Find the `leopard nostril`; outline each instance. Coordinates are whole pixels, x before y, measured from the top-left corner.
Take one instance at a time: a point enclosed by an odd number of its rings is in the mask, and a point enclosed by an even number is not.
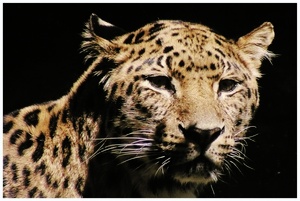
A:
[[[222,130],[221,128],[215,128],[210,130],[210,138],[209,140],[211,144],[214,140],[215,141],[224,131],[225,129],[223,126]]]
[[[180,131],[184,134],[185,130],[185,128],[180,124],[179,123],[178,127]]]

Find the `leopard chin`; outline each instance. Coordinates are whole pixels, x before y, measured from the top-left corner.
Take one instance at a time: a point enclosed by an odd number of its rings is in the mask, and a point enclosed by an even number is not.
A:
[[[221,175],[221,167],[220,167],[216,165],[211,161],[207,158],[203,156],[200,156],[195,159],[194,160],[170,167],[170,171],[172,171],[175,180],[179,181],[181,183],[187,183],[204,184],[204,185],[209,183],[216,182]]]

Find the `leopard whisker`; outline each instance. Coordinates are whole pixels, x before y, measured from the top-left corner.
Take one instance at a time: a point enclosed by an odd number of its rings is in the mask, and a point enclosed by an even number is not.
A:
[[[241,174],[243,174],[239,167],[232,161],[229,160],[228,162],[235,166]]]
[[[213,195],[214,196],[215,196],[215,192],[213,188],[212,184],[210,184],[210,187],[212,191]]]
[[[123,136],[127,136],[125,137],[132,135],[154,135],[154,132],[151,130],[136,130],[138,131],[134,131],[129,133]]]
[[[249,140],[253,142],[254,142],[256,141],[252,138],[254,138],[260,134],[253,134],[255,135],[247,136],[246,136],[235,138],[236,141],[244,141],[246,144],[248,139]]]
[[[231,153],[227,155],[229,157],[235,160],[244,160],[245,158],[239,154]]]
[[[141,146],[141,148],[145,146],[150,146],[153,144],[151,143],[140,143],[143,142],[153,141],[153,139],[146,139],[148,138],[145,139],[137,140],[128,144],[125,145],[123,149],[125,149],[127,147],[132,146],[136,146],[134,147],[139,146]]]
[[[253,170],[255,169],[245,163],[243,163],[243,165],[252,170]]]
[[[96,144],[100,146],[95,153],[102,153],[108,151],[109,151],[113,148],[111,147],[118,148],[125,148],[129,146],[147,146],[151,144],[149,143],[139,143],[142,142],[146,142],[153,141],[153,139],[144,138],[138,137],[115,137],[111,138],[98,138],[93,140],[98,140],[102,141]],[[105,142],[108,140],[118,140],[120,139],[138,139],[128,144],[129,143],[123,144],[111,144],[104,147]]]
[[[245,151],[245,149],[241,150],[240,150],[237,148],[233,148],[233,151],[230,153],[237,155],[235,156],[239,156],[243,158],[244,159],[249,159],[243,151]]]
[[[152,168],[153,166],[153,165],[158,164],[158,160],[155,164],[152,164],[154,163],[152,162],[157,160],[157,158],[163,158],[166,156],[162,156],[152,159],[145,161],[146,162],[140,165],[132,171],[135,171],[142,167],[143,166],[147,166],[145,165],[151,164],[150,167],[148,167],[145,171],[145,172]],[[160,154],[156,152],[153,153],[148,155],[149,156],[154,156]]]
[[[99,153],[100,152],[102,152],[100,151],[106,148],[105,146],[103,149],[103,147],[105,144],[106,140],[102,140],[101,142],[97,143],[97,147],[100,143],[101,144],[99,148],[97,148],[97,149],[90,157],[89,156],[87,160],[90,160],[97,156]]]
[[[256,128],[256,126],[250,126],[246,127],[234,134],[234,137],[247,130],[251,128]]]
[[[147,155],[138,155],[140,156],[136,156],[123,161],[118,164],[119,165],[123,164],[129,161],[141,158],[148,157]]]
[[[239,150],[238,148],[234,148],[233,151],[239,151],[243,153],[247,152],[246,151],[246,146],[248,146],[248,144],[245,144],[247,143],[240,141],[242,142],[236,142],[236,146],[240,146]]]
[[[151,153],[150,149],[141,150],[132,149],[128,150],[121,152],[121,150],[115,150],[110,153],[117,154],[117,158],[118,157],[129,155],[134,155],[145,154],[149,154]]]
[[[112,137],[98,138],[90,139],[94,141],[101,140],[132,140],[136,139],[137,140],[147,139],[149,138],[139,137],[132,137],[123,136],[119,137]],[[152,140],[154,139],[150,139],[148,140]]]
[[[169,162],[170,164],[170,160],[171,158],[170,157],[168,158],[161,163],[163,164],[160,165],[155,173],[155,177],[160,170],[161,170],[162,174],[164,174],[164,166],[166,166]]]
[[[128,159],[123,161],[118,164],[119,165],[123,164],[129,161],[142,158],[149,157],[149,154],[145,154],[143,155],[139,155]]]
[[[230,177],[231,175],[232,170],[230,165],[228,161],[226,160],[224,160],[224,166],[227,171],[229,174]]]

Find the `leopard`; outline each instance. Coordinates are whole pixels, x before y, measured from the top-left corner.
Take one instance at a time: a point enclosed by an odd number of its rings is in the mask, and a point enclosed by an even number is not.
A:
[[[156,20],[133,31],[127,31],[101,19],[95,14],[91,14],[84,28],[80,50],[88,67],[66,94],[59,99],[32,105],[12,112],[3,116],[3,197],[64,198],[84,198],[104,197],[109,198],[200,197],[205,186],[211,185],[221,180],[222,176],[229,174],[233,167],[242,164],[246,157],[244,150],[248,131],[255,112],[259,105],[258,79],[262,77],[260,68],[264,59],[271,61],[275,54],[268,50],[274,38],[274,28],[271,22],[266,22],[236,40],[227,38],[203,24],[178,20]]]

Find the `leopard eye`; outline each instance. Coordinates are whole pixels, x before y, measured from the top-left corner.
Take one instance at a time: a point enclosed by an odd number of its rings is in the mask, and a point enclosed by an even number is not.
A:
[[[238,82],[234,80],[228,79],[223,79],[225,80],[221,80],[219,83],[218,93],[219,91],[219,93],[222,92],[229,92],[235,89],[238,84]]]
[[[148,80],[153,87],[166,90],[170,91],[171,93],[175,93],[175,88],[173,84],[171,83],[171,79],[169,77],[165,76],[148,76],[144,79]]]

